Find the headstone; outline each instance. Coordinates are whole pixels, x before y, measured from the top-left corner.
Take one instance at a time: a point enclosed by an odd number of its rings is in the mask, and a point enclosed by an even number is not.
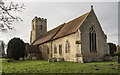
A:
[[[56,62],[57,62],[57,58],[53,58],[53,61]]]
[[[48,59],[48,63],[51,63],[52,61],[52,59]]]
[[[12,58],[7,60],[9,62],[7,63],[12,62],[16,61]]]
[[[22,61],[23,59],[24,58],[20,58],[18,59]]]
[[[57,58],[57,61],[63,61],[65,59],[63,58]]]
[[[32,60],[36,60],[36,57],[32,57]]]
[[[24,59],[25,60],[27,60],[26,56]]]
[[[82,57],[75,57],[74,60],[74,62],[81,63],[83,63],[83,61]]]

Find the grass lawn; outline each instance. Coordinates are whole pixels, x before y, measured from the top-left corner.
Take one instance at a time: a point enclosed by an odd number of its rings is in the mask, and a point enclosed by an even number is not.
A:
[[[118,69],[118,67],[119,65],[120,66],[120,64],[118,65],[118,63],[116,62],[101,62],[85,63],[81,63],[65,62],[66,61],[58,62],[53,62],[49,64],[48,61],[39,60],[33,61],[29,60],[25,61],[17,61],[8,63],[6,60],[6,59],[0,59],[1,60],[2,60],[2,72],[5,73],[118,73],[118,71],[120,71],[120,69]]]

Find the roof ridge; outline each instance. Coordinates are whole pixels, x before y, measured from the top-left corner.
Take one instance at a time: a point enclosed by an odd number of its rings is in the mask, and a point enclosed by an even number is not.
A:
[[[57,28],[62,25],[64,24],[62,24],[46,32],[47,33]]]
[[[87,17],[86,16],[90,13],[88,12],[84,14],[70,21],[66,23],[65,23],[64,27],[65,26],[79,19],[83,17],[85,18]],[[54,40],[58,38],[61,38],[59,37],[56,38],[56,37],[51,40]],[[63,37],[67,35],[70,35],[68,34],[64,35],[60,37]],[[78,27],[80,27],[82,23],[80,23]],[[75,33],[73,32],[69,34]],[[62,26],[61,30],[63,28]],[[77,27],[76,29],[78,29]],[[84,17],[84,16],[85,16],[85,17]]]
[[[86,14],[86,15],[84,19],[82,21],[80,25],[82,25],[85,20],[91,11],[87,13]],[[80,27],[79,25],[77,29]],[[85,15],[85,14],[84,13],[84,15]]]
[[[66,24],[74,21],[85,15],[89,13],[90,12],[88,12],[84,14],[68,22]]]
[[[90,9],[90,11],[86,13],[86,15],[85,18],[82,20],[81,25],[83,24],[84,21],[85,21],[85,19],[88,17],[88,15],[93,11],[94,11],[93,8]],[[77,29],[80,27],[79,25]],[[92,6],[91,6],[92,7]],[[84,15],[85,15],[85,14]],[[83,15],[82,15],[83,16]]]
[[[37,40],[41,38],[41,36],[51,32],[56,29],[62,25],[64,24],[62,24],[52,29],[41,35],[39,37]],[[43,37],[42,36],[42,38],[43,38]],[[35,41],[36,41],[36,40],[35,39]]]
[[[62,24],[62,25],[59,29],[53,36],[50,40],[55,36],[56,36],[56,35],[62,28],[65,24],[66,23]]]

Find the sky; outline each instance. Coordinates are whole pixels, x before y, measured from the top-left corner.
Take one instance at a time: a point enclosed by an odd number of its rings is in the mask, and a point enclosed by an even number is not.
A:
[[[89,12],[91,8],[91,5],[93,5],[93,8],[98,19],[104,32],[107,36],[107,42],[112,42],[116,44],[118,44],[118,4],[117,0],[114,2],[88,2],[85,0],[87,2],[77,2],[77,0],[74,1],[72,0],[72,2],[44,2],[34,1],[19,2],[15,2],[20,4],[24,3],[25,4],[25,8],[22,13],[11,13],[14,15],[20,16],[23,20],[23,22],[14,22],[12,25],[14,26],[15,30],[10,31],[9,29],[7,32],[0,32],[0,40],[2,40],[7,44],[11,38],[12,39],[14,37],[18,37],[22,39],[25,42],[30,42],[30,37],[31,25],[32,19],[36,16],[47,19],[47,29],[48,31],[60,25],[76,18],[87,12]],[[8,0],[10,1],[12,0]]]

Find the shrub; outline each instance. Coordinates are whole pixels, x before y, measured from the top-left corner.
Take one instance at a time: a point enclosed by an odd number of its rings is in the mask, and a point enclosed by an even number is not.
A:
[[[15,38],[11,39],[8,43],[8,47],[7,50],[8,58],[14,58],[15,60],[19,60],[20,57],[24,57],[25,49],[25,43],[19,38]]]
[[[117,50],[116,45],[112,43],[108,43],[110,52],[111,57],[112,56],[114,56],[114,54]]]

